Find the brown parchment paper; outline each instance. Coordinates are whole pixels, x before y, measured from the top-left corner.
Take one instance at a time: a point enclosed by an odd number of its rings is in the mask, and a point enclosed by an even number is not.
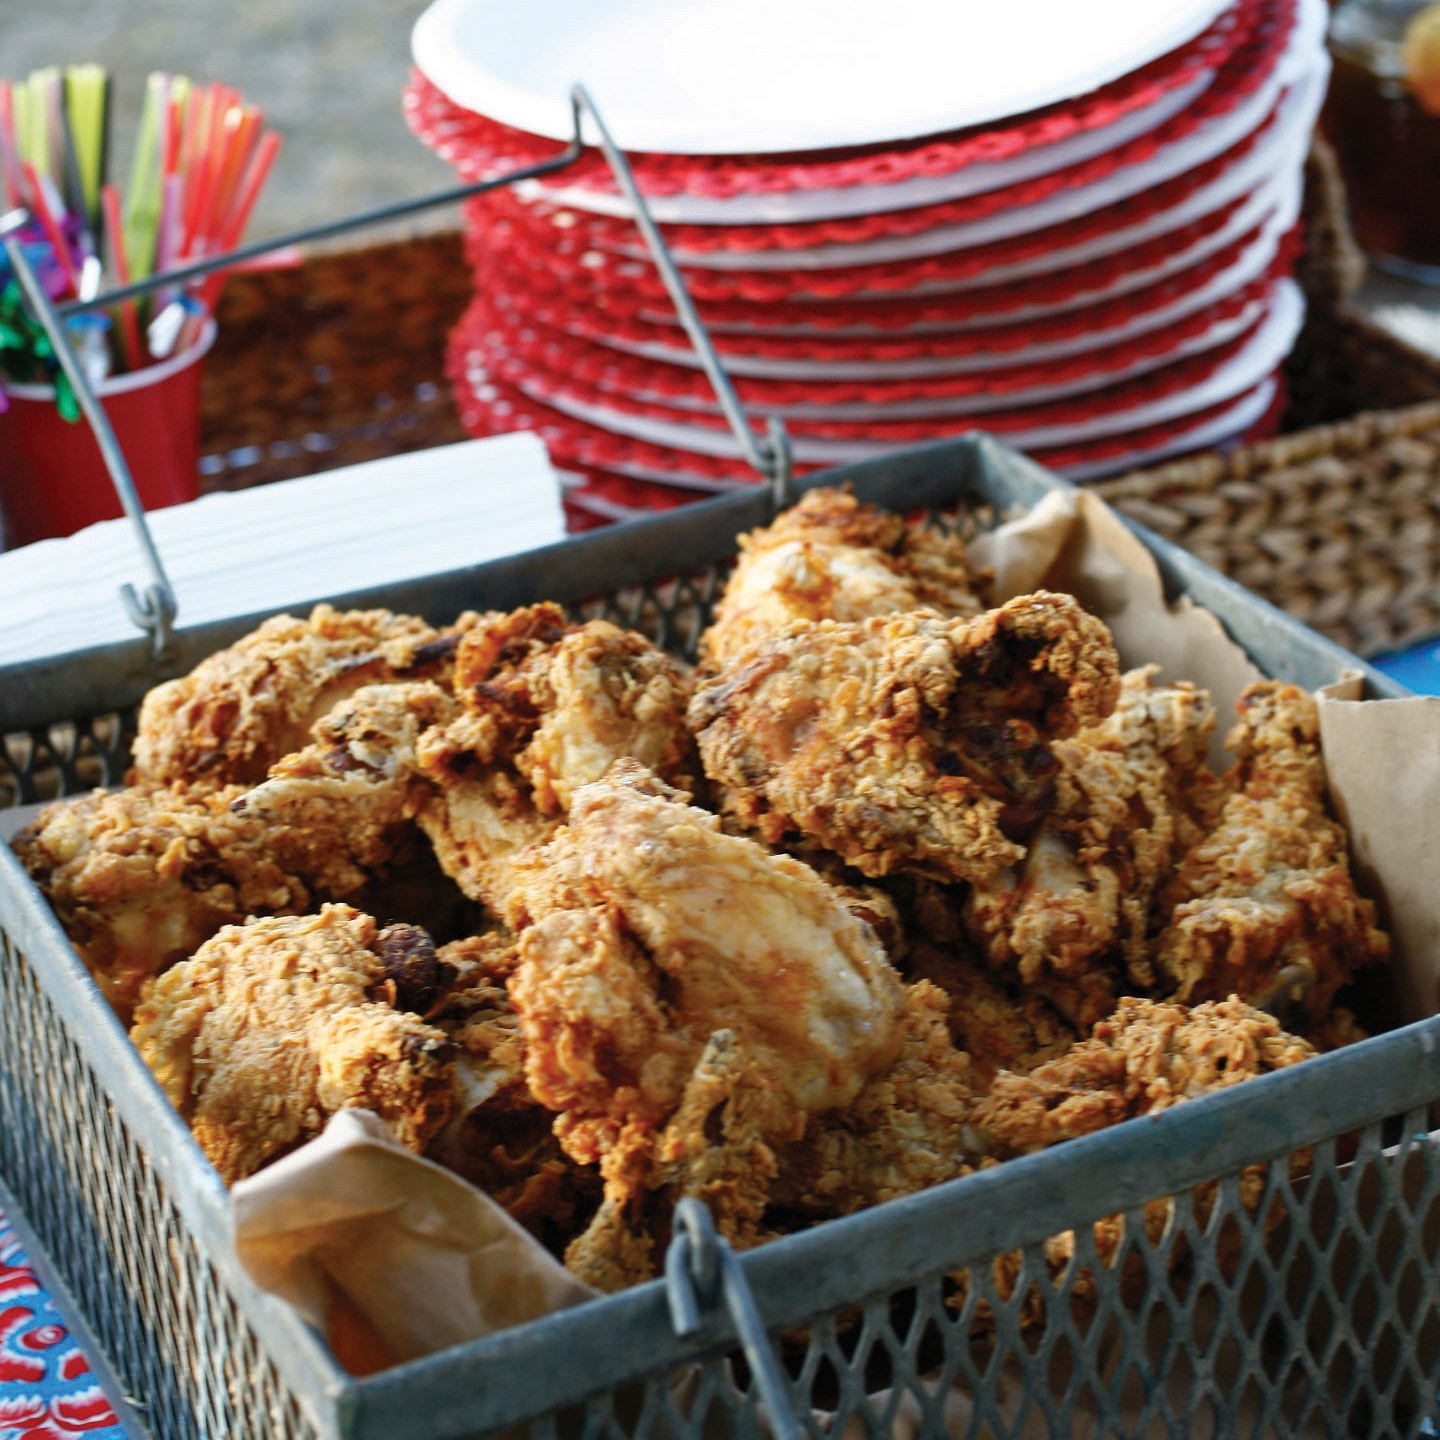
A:
[[[231,1191],[239,1255],[256,1282],[286,1297],[321,1329],[336,1292],[404,1360],[582,1301],[589,1293],[483,1194],[448,1172],[404,1152],[373,1117],[353,1111],[334,1117],[324,1135]],[[1343,687],[1321,698],[1322,739],[1337,810],[1350,826],[1364,884],[1384,908],[1395,942],[1395,967],[1413,1019],[1432,1012],[1440,1001],[1440,707],[1440,700],[1358,701]],[[1243,687],[1260,675],[1212,615],[1186,600],[1167,608],[1158,571],[1144,547],[1098,497],[1084,492],[1050,496],[1027,515],[974,542],[975,563],[993,567],[1000,601],[1041,587],[1072,592],[1112,627],[1124,667],[1158,662],[1166,679],[1189,679],[1211,691],[1219,716],[1217,753]],[[957,1418],[969,1414],[962,1396],[952,1403]]]
[[[253,1280],[295,1305],[310,1323],[328,1334],[337,1296],[397,1361],[405,1361],[524,1322],[592,1297],[596,1293],[570,1274],[484,1193],[446,1169],[411,1154],[393,1138],[387,1126],[369,1111],[345,1110],[334,1116],[321,1136],[230,1190],[236,1250]]]

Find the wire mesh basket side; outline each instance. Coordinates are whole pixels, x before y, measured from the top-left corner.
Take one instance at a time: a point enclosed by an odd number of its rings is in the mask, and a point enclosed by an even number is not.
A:
[[[316,1440],[317,1434],[184,1222],[143,1147],[119,1118],[83,1048],[84,1037],[67,1030],[12,937],[0,930],[0,1170],[118,1377],[154,1440]]]
[[[1433,1432],[1440,1344],[1440,1143],[1425,1132],[1426,1111],[1417,1111],[1236,1171],[1177,1199],[1157,1199],[1089,1227],[932,1272],[917,1282],[822,1315],[801,1330],[772,1336],[785,1361],[796,1411],[812,1436],[1023,1437],[1078,1434],[1187,1437],[1197,1434],[1389,1436]],[[525,1432],[539,1440],[719,1440],[768,1434],[768,1420],[741,1359],[725,1354],[533,1419]]]

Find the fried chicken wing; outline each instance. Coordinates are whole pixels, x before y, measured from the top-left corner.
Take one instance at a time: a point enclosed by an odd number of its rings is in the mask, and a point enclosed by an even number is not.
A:
[[[799,1138],[808,1115],[848,1104],[897,1054],[903,987],[873,933],[810,868],[720,830],[719,822],[631,762],[621,762],[602,781],[577,790],[567,825],[551,842],[518,858],[508,921],[520,931],[520,961],[509,987],[526,1039],[526,1073],[534,1095],[559,1114],[555,1132],[574,1159],[600,1162],[607,1197],[595,1224],[603,1231],[647,1220],[645,1235],[614,1246],[581,1237],[568,1261],[599,1283],[612,1284],[617,1272],[590,1268],[586,1256],[621,1252],[648,1266],[656,1200],[669,1205],[682,1193],[702,1193],[717,1211],[717,1223],[736,1244],[755,1243],[777,1142]]]
[[[433,794],[421,773],[417,754],[422,735],[429,729],[449,723],[461,712],[458,703],[434,681],[411,681],[363,686],[312,725],[310,744],[274,763],[265,781],[236,797],[234,811],[268,826],[289,828],[310,835],[316,848],[368,870],[380,868],[397,847],[399,832],[412,823]]]
[[[907,870],[941,879],[986,883],[1024,857],[1020,840],[1033,830],[1053,802],[1054,768],[1050,742],[1107,716],[1119,692],[1118,665],[1109,632],[1070,597],[1040,591],[968,620],[919,611],[848,624],[828,621],[797,625],[697,691],[689,712],[707,774],[717,787],[725,814],[775,847],[819,846],[872,878]]]
[[[1226,741],[1237,757],[1227,777],[1228,793],[1216,824],[1183,857],[1159,899],[1163,926],[1155,942],[1155,960],[1162,982],[1182,1003],[1216,999],[1235,994],[1265,1008],[1284,1007],[1312,1022],[1323,1021],[1337,993],[1359,967],[1386,959],[1389,940],[1377,926],[1375,906],[1358,893],[1350,871],[1346,833],[1328,814],[1314,698],[1294,686],[1268,681],[1249,686],[1239,702],[1240,720]]]
[[[310,856],[304,837],[275,831],[231,811],[231,802],[243,791],[238,787],[216,790],[176,785],[95,792],[52,804],[14,842],[14,849],[114,1009],[127,1021],[144,981],[178,960],[188,957],[223,925],[239,923],[251,914],[296,913],[309,908],[312,887],[294,868]]]
[[[740,556],[700,647],[702,669],[713,671],[727,668],[743,653],[798,620],[856,621],[870,617],[928,608],[947,616],[980,614],[991,577],[968,566],[964,542],[957,536],[910,526],[902,516],[861,503],[845,490],[826,488],[811,491],[770,525],[739,538]]]
[[[401,975],[416,984],[414,927],[380,931],[371,918],[345,905],[327,905],[314,915],[260,919],[221,930],[192,956],[150,983],[136,1010],[131,1039],[224,1181],[231,1184],[319,1133],[329,1116],[346,1107],[362,1107],[377,1113],[406,1147],[419,1153],[444,1124],[455,1102],[452,1044],[443,1031],[392,1003]]]
[[[989,1153],[993,1163],[1060,1143],[1299,1063],[1316,1053],[1305,1041],[1282,1030],[1275,1018],[1234,999],[1192,1006],[1129,998],[1085,1040],[1057,1059],[1024,1075],[1001,1073],[973,1112],[969,1141]],[[1278,1204],[1269,1214],[1258,1214],[1266,1193],[1266,1165],[1249,1166],[1239,1177],[1238,1203],[1268,1226],[1283,1214]],[[1105,1267],[1116,1265],[1128,1235],[1126,1217],[1109,1215],[1093,1226],[1095,1254]],[[1053,1282],[1068,1271],[1075,1258],[1076,1236],[1073,1229],[1047,1239],[1043,1256]],[[1142,1225],[1152,1247],[1173,1223],[1177,1200],[1159,1196],[1142,1206]],[[1020,1287],[1021,1255],[1012,1252],[994,1262],[994,1284],[1004,1299]],[[1093,1302],[1098,1289],[1092,1272],[1083,1269],[1069,1277],[1067,1307]],[[1219,1181],[1199,1186],[1186,1201],[1202,1231],[1219,1190]],[[1154,1280],[1139,1259],[1122,1274],[1122,1291],[1137,1302]],[[1043,1320],[1049,1288],[1032,1283],[1021,1314],[1022,1325]],[[1236,1259],[1233,1240],[1222,1236],[1219,1259],[1227,1269]],[[1184,1259],[1188,1249],[1182,1238],[1170,1248],[1172,1265]],[[958,1300],[962,1300],[969,1277],[961,1275]]]
[[[1190,684],[1156,685],[1157,666],[1126,673],[1115,710],[1104,720],[1055,743],[1055,804],[1031,839],[1022,865],[972,889],[966,904],[967,929],[992,966],[1032,986],[1043,985],[1071,1022],[1084,1032],[1112,1011],[1121,995],[1150,992],[1156,981],[1148,950],[1149,919],[1155,892],[1168,876],[1178,855],[1199,837],[1204,819],[1216,810],[1220,782],[1207,768],[1207,747],[1215,716],[1207,695]]]
[[[441,678],[470,615],[441,632],[417,618],[380,610],[343,612],[321,604],[304,620],[284,614],[266,621],[254,632],[203,661],[191,673],[151,689],[141,705],[131,781],[157,783],[203,780],[211,785],[260,782],[271,764],[306,744],[311,725],[347,695],[365,684],[397,677]]]

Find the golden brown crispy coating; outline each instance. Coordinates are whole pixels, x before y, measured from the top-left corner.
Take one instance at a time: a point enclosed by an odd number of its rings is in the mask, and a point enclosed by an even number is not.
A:
[[[683,719],[690,686],[681,666],[643,637],[600,620],[571,626],[557,606],[542,604],[501,616],[485,616],[462,641],[456,661],[455,689],[464,711],[456,718],[423,734],[416,750],[421,770],[435,794],[418,817],[445,869],[469,895],[503,914],[510,888],[511,856],[554,833],[578,788],[601,778],[617,758],[634,759],[670,781],[690,787],[698,775],[698,762]]]
[[[968,567],[964,542],[957,536],[911,527],[900,515],[860,503],[844,489],[824,488],[811,491],[770,525],[739,538],[740,556],[700,647],[702,668],[713,671],[729,667],[743,653],[798,620],[856,621],[870,617],[929,608],[947,616],[979,614],[991,577]]]
[[[900,1051],[895,1061],[871,1079],[848,1106],[813,1116],[802,1139],[780,1148],[772,1204],[818,1216],[845,1214],[952,1179],[968,1170],[965,1129],[974,1101],[974,1074],[968,1058],[955,1046],[947,1018],[949,1003],[942,989],[924,980],[906,987]]]
[[[799,1138],[807,1115],[848,1103],[897,1054],[902,986],[874,935],[809,867],[722,832],[717,821],[631,762],[621,762],[603,781],[577,791],[568,824],[550,843],[519,858],[508,920],[520,931],[520,963],[509,986],[526,1038],[526,1074],[536,1098],[560,1113],[555,1130],[569,1154],[583,1163],[599,1160],[607,1197],[596,1225],[602,1230],[653,1216],[657,1196],[665,1213],[681,1193],[702,1193],[717,1211],[717,1223],[736,1244],[754,1243],[778,1140]],[[579,1243],[571,1264],[602,1250],[593,1236]],[[638,1240],[621,1248],[634,1257],[651,1253]]]
[[[1001,1158],[1027,1153],[1298,1063],[1316,1053],[1308,1043],[1283,1031],[1276,1019],[1234,998],[1193,1006],[1139,999],[1123,999],[1114,1015],[1066,1054],[1023,1075],[1000,1073],[974,1111],[973,1124],[991,1154]]]
[[[418,1154],[445,1123],[455,1102],[451,1043],[441,1030],[391,1003],[397,973],[408,966],[413,926],[382,933],[371,918],[345,905],[327,905],[316,915],[259,919],[222,930],[188,959],[151,982],[137,1008],[131,1039],[227,1184],[232,1183],[318,1134],[330,1115],[345,1107],[369,1108],[389,1124],[398,1141]]]
[[[1116,708],[1106,719],[1054,744],[1056,803],[1031,839],[1023,865],[973,889],[966,904],[967,929],[991,965],[1031,986],[1043,984],[1070,1021],[1084,1032],[1113,1010],[1119,996],[1153,990],[1155,978],[1148,951],[1148,927],[1154,894],[1170,873],[1177,856],[1200,836],[1199,818],[1215,811],[1220,783],[1207,767],[1207,748],[1215,717],[1207,695],[1186,683],[1155,685],[1156,666],[1148,666],[1125,674]]]
[[[259,783],[274,762],[306,745],[311,725],[340,700],[363,685],[398,677],[441,679],[458,638],[473,617],[466,615],[442,633],[415,617],[380,610],[343,612],[321,604],[304,620],[284,614],[267,620],[254,632],[203,661],[191,673],[151,689],[141,707],[131,780],[155,783],[202,780],[210,784]]]
[[[1025,1075],[1001,1074],[975,1109],[967,1139],[990,1152],[993,1163],[1086,1134],[1296,1064],[1316,1053],[1305,1041],[1284,1032],[1273,1017],[1233,999],[1193,1007],[1138,999],[1123,1000],[1114,1015],[1065,1055]],[[1095,1253],[1103,1266],[1115,1265],[1127,1237],[1125,1216],[1106,1216],[1094,1224]],[[1076,1238],[1073,1229],[1047,1239],[1043,1257],[1053,1283],[1075,1260]],[[1143,1205],[1143,1227],[1152,1247],[1173,1223],[1177,1201],[1161,1196]],[[1254,1217],[1266,1193],[1266,1165],[1250,1166],[1240,1175],[1237,1200]],[[994,1261],[993,1280],[1002,1299],[1011,1296],[1020,1284],[1021,1256],[1013,1252]],[[1069,1277],[1067,1306],[1092,1302],[1098,1289],[1092,1272],[1082,1269]],[[1203,1230],[1219,1189],[1217,1181],[1197,1188],[1185,1201]],[[1032,1281],[1021,1315],[1022,1325],[1043,1320],[1050,1287]],[[1138,1261],[1122,1274],[1122,1292],[1137,1302],[1151,1283],[1148,1268]],[[1189,1250],[1182,1237],[1171,1248],[1171,1263],[1181,1261]],[[1284,1213],[1278,1204],[1259,1220],[1268,1227]],[[1228,1266],[1236,1258],[1221,1243],[1221,1263]],[[968,1279],[961,1275],[959,1303]]]
[[[272,829],[230,810],[241,787],[218,790],[178,785],[101,791],[52,804],[13,842],[17,854],[110,1002],[127,1022],[144,980],[189,955],[225,924],[238,924],[251,914],[300,912],[310,906],[311,888],[295,868],[314,858],[305,836]]]
[[[1314,699],[1296,687],[1268,680],[1248,687],[1239,703],[1240,721],[1226,740],[1238,757],[1226,778],[1229,792],[1216,825],[1185,854],[1159,898],[1163,927],[1154,944],[1160,980],[1180,1001],[1193,1002],[1236,994],[1266,1008],[1279,1007],[1313,1021],[1323,1019],[1337,992],[1359,967],[1387,958],[1389,939],[1377,928],[1374,904],[1359,895],[1350,872],[1346,832],[1327,813],[1324,766],[1319,747],[1318,717]]]
[[[312,726],[310,743],[272,765],[267,779],[234,800],[235,811],[268,826],[286,827],[309,835],[317,848],[370,871],[382,869],[401,841],[401,834],[430,799],[433,790],[420,773],[417,752],[421,736],[432,727],[450,722],[459,712],[458,702],[431,680],[366,685],[342,700]]]
[[[1077,1039],[1076,1031],[1062,1016],[1057,1007],[1035,989],[1011,983],[992,973],[961,945],[939,945],[923,939],[914,942],[904,970],[908,980],[931,982],[948,997],[948,1025],[955,1045],[969,1057],[970,1083],[982,1094],[998,1071],[1005,1070],[1025,1073],[1067,1051]]]
[[[1119,691],[1118,667],[1109,632],[1070,597],[1038,591],[976,618],[947,619],[922,611],[849,624],[827,621],[797,625],[697,691],[688,715],[707,771],[729,816],[773,846],[819,845],[872,878],[906,870],[945,880],[989,881],[1024,855],[1018,839],[1031,832],[1052,803],[1054,763],[1049,742],[1108,715]]]
[[[445,974],[444,992],[424,1016],[454,1041],[457,1103],[448,1125],[432,1140],[426,1154],[487,1192],[536,1237],[559,1245],[571,1237],[599,1202],[599,1173],[576,1165],[562,1150],[552,1134],[554,1115],[535,1100],[524,1077],[524,1039],[505,985],[519,959],[515,938],[506,931],[494,931],[444,946],[436,957]]]

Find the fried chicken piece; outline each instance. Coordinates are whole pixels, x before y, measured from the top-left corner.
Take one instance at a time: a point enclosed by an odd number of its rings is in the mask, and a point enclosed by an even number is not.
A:
[[[1215,826],[1184,855],[1159,900],[1162,927],[1153,947],[1161,983],[1180,1001],[1191,1003],[1235,994],[1263,1008],[1282,1008],[1310,1022],[1323,1021],[1337,992],[1359,968],[1388,958],[1389,938],[1377,927],[1375,905],[1359,895],[1350,872],[1346,832],[1327,813],[1324,766],[1319,747],[1318,713],[1313,698],[1296,687],[1269,680],[1249,686],[1239,701],[1240,720],[1226,740],[1237,757],[1226,778],[1229,792]]]
[[[456,660],[455,689],[464,711],[450,723],[425,732],[417,747],[418,764],[436,794],[417,817],[445,868],[467,894],[503,914],[511,883],[511,860],[520,851],[553,835],[579,788],[600,779],[616,759],[631,758],[668,780],[693,790],[700,772],[684,719],[690,684],[679,664],[641,636],[600,620],[571,626],[558,606],[542,604],[501,616],[488,616],[463,639]]]
[[[223,925],[241,923],[248,915],[301,912],[310,906],[311,885],[296,872],[296,864],[312,857],[304,837],[268,828],[230,810],[240,787],[218,790],[174,785],[95,792],[51,804],[13,842],[18,857],[43,894],[109,1002],[126,1023],[145,980],[193,953]]]
[[[539,1239],[561,1245],[578,1231],[580,1219],[591,1215],[599,1201],[599,1178],[593,1167],[582,1168],[564,1154],[553,1134],[554,1114],[534,1099],[524,1075],[525,1040],[505,985],[519,959],[515,938],[503,929],[452,943],[438,952],[437,961],[445,975],[445,990],[439,1001],[422,1013],[456,1045],[457,1104],[447,1125],[431,1142],[426,1154],[484,1190]]]
[[[1108,630],[1068,596],[1039,591],[972,619],[917,612],[851,623],[825,621],[794,626],[697,691],[688,713],[707,773],[720,792],[725,814],[775,847],[819,846],[872,878],[906,870],[940,879],[987,883],[1023,858],[1022,844],[1053,803],[1054,765],[1050,742],[1107,716],[1119,692],[1118,665]]]
[[[411,926],[379,931],[373,919],[345,905],[326,905],[315,915],[259,919],[221,930],[191,957],[151,982],[137,1007],[131,1039],[226,1184],[239,1180],[321,1132],[328,1117],[344,1107],[369,1108],[388,1123],[399,1142],[418,1154],[445,1123],[454,1104],[453,1046],[442,1031],[392,1003],[398,975],[412,965],[417,947]]]
[[[267,620],[251,634],[204,660],[189,674],[153,688],[141,705],[131,781],[157,783],[203,780],[213,785],[260,782],[274,762],[305,745],[311,725],[344,697],[365,684],[393,678],[442,678],[460,635],[474,617],[467,615],[442,632],[419,619],[382,610],[342,612],[322,603],[304,620],[284,614]]]
[[[816,1216],[842,1215],[923,1189],[965,1173],[969,1168],[966,1146],[967,1123],[974,1103],[975,1077],[968,1057],[955,1047],[947,1014],[951,1005],[942,989],[925,980],[905,988],[905,1009],[900,1021],[900,1051],[895,1061],[871,1079],[848,1106],[814,1116],[801,1140],[780,1149],[772,1204]]]
[[[520,963],[509,984],[526,1040],[526,1072],[533,1094],[559,1115],[555,1132],[572,1158],[600,1164],[606,1196],[592,1234],[577,1241],[566,1261],[593,1282],[614,1287],[623,1274],[600,1256],[626,1255],[625,1282],[650,1274],[658,1222],[682,1194],[701,1194],[733,1244],[756,1243],[777,1143],[800,1138],[807,1116],[848,1104],[898,1054],[902,985],[872,932],[809,867],[722,831],[717,820],[631,762],[620,762],[602,781],[576,791],[568,823],[551,842],[518,858],[508,920],[520,933]]]
[[[236,812],[268,825],[289,827],[310,835],[315,845],[362,868],[379,870],[400,842],[400,836],[432,798],[433,789],[421,774],[417,752],[422,735],[434,726],[448,724],[461,712],[458,702],[432,680],[366,685],[342,700],[312,726],[310,743],[273,764],[266,780],[239,796],[232,805]]]
[[[968,1056],[971,1083],[977,1092],[984,1093],[999,1070],[1026,1073],[1067,1051],[1077,1040],[1076,1031],[1049,1000],[1032,988],[1008,984],[959,946],[942,946],[923,940],[913,943],[904,971],[909,980],[934,983],[948,998],[948,1027],[955,1045]]]
[[[843,489],[824,488],[811,491],[770,525],[739,538],[740,556],[700,646],[701,669],[712,672],[729,667],[745,652],[799,620],[859,621],[870,617],[927,609],[949,616],[979,615],[989,588],[990,574],[970,570],[961,537],[913,527],[900,515],[860,502]]]
[[[1207,752],[1215,715],[1207,695],[1190,684],[1156,685],[1157,665],[1126,673],[1115,710],[1103,721],[1055,743],[1055,805],[1032,838],[1023,865],[971,890],[966,907],[967,930],[991,965],[1030,986],[1044,984],[1070,1022],[1085,1032],[1112,1011],[1121,995],[1152,991],[1156,981],[1148,950],[1149,918],[1155,892],[1168,876],[1178,855],[1199,838],[1203,819],[1216,813],[1221,783],[1208,769]]]
[[[1274,1018],[1233,998],[1194,1006],[1138,999],[1123,1000],[1114,1015],[1065,1055],[1024,1075],[1001,1073],[973,1112],[970,1141],[990,1152],[992,1163],[1047,1147],[1299,1063],[1316,1053],[1307,1042],[1282,1030]],[[1126,1218],[1110,1215],[1093,1226],[1096,1256],[1106,1268],[1116,1264],[1126,1240]],[[1173,1223],[1177,1199],[1161,1196],[1143,1205],[1143,1227],[1152,1247]],[[1071,1266],[1077,1241],[1072,1229],[1046,1240],[1043,1253],[1052,1283]],[[1266,1165],[1248,1166],[1239,1179],[1238,1201],[1255,1216],[1266,1193]],[[1020,1284],[1021,1258],[1017,1252],[996,1259],[993,1280],[1002,1299],[1012,1296]],[[1185,1199],[1203,1232],[1220,1186],[1217,1181],[1199,1187]],[[1066,1305],[1092,1303],[1098,1290],[1093,1274],[1083,1269],[1070,1278]],[[1019,1323],[1042,1322],[1050,1288],[1032,1283]],[[1122,1280],[1122,1293],[1137,1300],[1151,1282],[1145,1265],[1136,1257]],[[1171,1248],[1172,1264],[1184,1259],[1187,1247],[1179,1240]],[[1278,1204],[1259,1221],[1268,1227],[1284,1213]],[[1228,1268],[1236,1257],[1221,1241],[1220,1263]],[[969,1278],[961,1275],[959,1304]]]
[[[1093,1035],[1059,1058],[1022,1075],[1007,1072],[998,1075],[973,1114],[973,1124],[991,1154],[1001,1159],[1026,1153],[1113,1125],[1296,1063],[1316,1053],[1307,1042],[1283,1031],[1275,1018],[1233,998],[1194,1006],[1134,998],[1123,1000],[1112,1017],[1096,1026]]]

